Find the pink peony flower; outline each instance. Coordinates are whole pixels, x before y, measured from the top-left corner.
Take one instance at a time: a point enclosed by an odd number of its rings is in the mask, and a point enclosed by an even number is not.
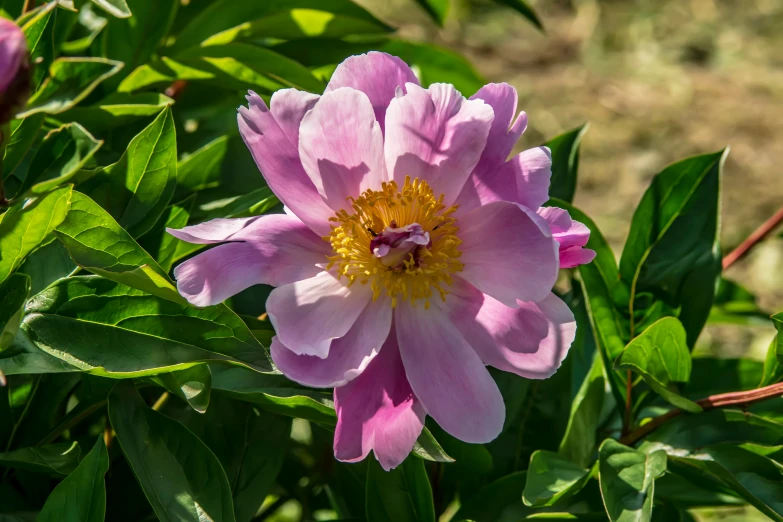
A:
[[[385,470],[396,467],[411,452],[428,414],[453,436],[470,443],[488,443],[500,434],[505,418],[503,399],[485,365],[537,380],[554,374],[574,339],[576,326],[572,312],[552,291],[560,264],[571,266],[588,261],[593,254],[583,248],[590,232],[559,209],[538,209],[547,201],[551,167],[550,150],[538,146],[506,160],[527,125],[524,112],[516,118],[517,92],[506,84],[488,84],[468,101],[452,85],[436,84],[424,90],[405,62],[380,52],[349,58],[338,67],[322,97],[292,89],[275,92],[269,107],[253,92],[238,116],[240,132],[268,183],[286,207],[286,214],[239,219],[220,219],[168,232],[187,242],[221,244],[179,265],[175,271],[179,292],[196,306],[214,305],[254,284],[276,285],[267,302],[267,311],[276,331],[270,351],[275,364],[288,378],[311,387],[333,387],[338,421],[334,442],[335,457],[349,463],[365,458],[371,449]]]
[[[21,29],[11,21],[0,17],[0,124],[4,123],[10,119],[14,110],[25,102],[29,90],[29,69],[27,44],[25,36]]]

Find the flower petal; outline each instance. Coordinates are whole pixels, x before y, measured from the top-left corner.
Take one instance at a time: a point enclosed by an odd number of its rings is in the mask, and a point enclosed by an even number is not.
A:
[[[317,387],[340,387],[359,376],[378,353],[389,335],[392,318],[392,311],[390,299],[384,296],[380,299],[369,303],[345,336],[332,341],[328,356],[324,359],[310,355],[297,355],[286,347],[275,337],[272,342],[271,349],[272,359],[277,366],[288,378],[306,386]]]
[[[410,453],[423,428],[425,415],[422,405],[414,395],[407,379],[393,331],[381,350],[361,375],[346,385],[334,389],[334,399],[338,420],[334,440],[334,454],[337,459],[346,462],[356,462],[365,458],[372,448],[381,466],[387,471],[401,464]]]
[[[370,52],[368,53],[349,57],[338,66],[332,76],[325,92],[329,92],[344,87],[350,87],[365,93],[371,102],[376,118],[383,130],[385,122],[386,111],[391,101],[395,96],[397,88],[402,88],[404,93],[406,83],[419,84],[418,80],[408,65],[397,57],[381,52]]]
[[[445,194],[444,202],[448,207],[453,203],[476,165],[486,144],[488,134],[493,118],[492,108],[480,100],[467,100],[450,84],[433,84],[426,90],[416,85],[407,84],[407,95],[393,99],[387,112],[386,121],[385,155],[388,173],[401,187],[407,176],[427,181],[436,195]]]
[[[549,295],[558,275],[558,243],[552,239],[547,223],[533,212],[515,203],[507,202],[495,202],[477,208],[463,216],[458,221],[462,255],[460,260],[465,266],[459,275],[483,292],[492,296],[508,306],[517,307],[517,300],[538,302]]]
[[[525,112],[521,112],[515,119],[518,99],[516,89],[505,83],[492,83],[484,86],[469,99],[477,99],[483,101],[493,109],[494,118],[482,156],[475,172],[480,172],[485,169],[493,169],[506,162],[511,152],[527,126],[527,116]]]
[[[286,107],[276,111],[270,111],[263,100],[256,94],[251,91],[247,97],[248,107],[239,107],[238,122],[240,132],[257,165],[271,189],[283,203],[287,207],[309,227],[320,236],[328,235],[331,230],[328,220],[334,213],[323,200],[303,168],[299,157],[298,146],[282,128],[290,129],[297,124],[294,115],[300,113],[312,103],[311,95],[306,93],[298,95],[293,94],[285,95]],[[274,112],[286,115],[289,119],[279,124],[275,118]],[[295,102],[299,103],[299,108],[295,108]]]
[[[270,110],[276,122],[292,144],[298,148],[299,136],[299,128],[302,120],[307,111],[313,108],[321,96],[315,94],[290,88],[276,91],[272,96],[270,102]]]
[[[248,219],[226,220],[216,220],[178,230],[168,230],[175,237],[194,243],[211,243],[226,239],[233,242],[217,246],[182,263],[175,268],[174,272],[179,292],[194,306],[208,306],[216,304],[255,284],[284,285],[314,276],[323,270],[316,265],[325,262],[330,250],[327,244],[296,218],[280,214],[273,214]]]
[[[340,338],[346,335],[371,299],[372,293],[368,285],[356,284],[349,288],[331,273],[322,272],[314,277],[276,288],[271,293],[266,304],[267,312],[281,343],[296,354],[317,356],[323,359],[328,356],[332,339]]]
[[[575,337],[576,323],[572,312],[564,302],[552,293],[539,303],[518,302],[519,308],[511,308],[474,288],[463,280],[456,279],[446,300],[450,319],[485,364],[531,379],[544,379],[554,374],[566,356]]]
[[[402,359],[408,379],[416,397],[420,399],[428,414],[432,416],[445,431],[466,442],[486,443],[497,437],[502,429],[505,416],[504,402],[497,386],[477,354],[458,332],[443,310],[438,300],[428,309],[405,302],[395,309],[395,325]]]
[[[383,136],[369,100],[361,91],[345,87],[326,93],[315,107],[305,115],[300,127],[299,151],[304,168],[319,192],[333,210],[350,209],[349,197],[355,197],[368,188],[380,188],[382,182],[387,179],[383,155]]]
[[[554,237],[560,245],[560,268],[571,268],[591,262],[595,257],[595,251],[581,248],[589,241],[590,230],[583,224],[572,219],[566,210],[555,207],[546,207],[538,209],[538,214],[547,221]]]

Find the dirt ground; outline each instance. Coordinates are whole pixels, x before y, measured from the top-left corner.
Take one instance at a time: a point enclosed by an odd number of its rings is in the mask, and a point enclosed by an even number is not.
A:
[[[635,206],[654,175],[671,162],[695,154],[716,151],[728,145],[732,148],[724,171],[722,245],[727,253],[783,204],[783,185],[780,170],[783,160],[783,3],[779,0],[531,0],[547,29],[543,34],[515,12],[485,0],[453,0],[454,6],[444,29],[437,28],[411,0],[357,0],[399,30],[404,37],[435,43],[464,54],[489,81],[505,81],[518,88],[521,109],[528,112],[530,124],[519,148],[537,145],[550,137],[588,121],[591,125],[582,145],[580,175],[575,204],[592,216],[619,255]],[[761,306],[770,313],[783,310],[783,239],[773,237],[725,274],[757,294]],[[762,358],[774,332],[771,328],[708,327],[699,350],[730,356],[749,353]]]

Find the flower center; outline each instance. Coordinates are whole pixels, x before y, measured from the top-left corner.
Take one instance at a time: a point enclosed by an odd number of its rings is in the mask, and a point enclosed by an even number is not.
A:
[[[323,238],[331,243],[334,253],[329,259],[329,269],[336,266],[339,274],[348,278],[349,286],[355,282],[371,285],[375,300],[384,293],[392,298],[392,307],[396,306],[398,298],[409,299],[413,303],[421,299],[425,299],[425,308],[429,308],[429,299],[436,291],[443,300],[448,292],[444,287],[452,284],[451,275],[462,270],[456,221],[451,215],[458,207],[445,208],[442,195],[436,197],[427,182],[407,177],[401,190],[394,180],[383,184],[381,190],[367,190],[356,199],[350,198],[354,214],[342,209],[329,221],[333,222],[331,235]]]

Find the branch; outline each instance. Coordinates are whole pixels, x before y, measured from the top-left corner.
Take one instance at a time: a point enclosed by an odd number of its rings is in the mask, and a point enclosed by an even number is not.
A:
[[[723,269],[725,270],[749,252],[753,247],[764,239],[779,225],[783,222],[783,207],[757,229],[735,249],[723,258]]]
[[[746,407],[755,403],[783,396],[783,382],[756,389],[739,392],[732,392],[714,395],[696,401],[705,411],[732,406]],[[670,420],[685,413],[682,409],[675,409],[655,418],[619,439],[621,443],[630,446],[645,437]]]

